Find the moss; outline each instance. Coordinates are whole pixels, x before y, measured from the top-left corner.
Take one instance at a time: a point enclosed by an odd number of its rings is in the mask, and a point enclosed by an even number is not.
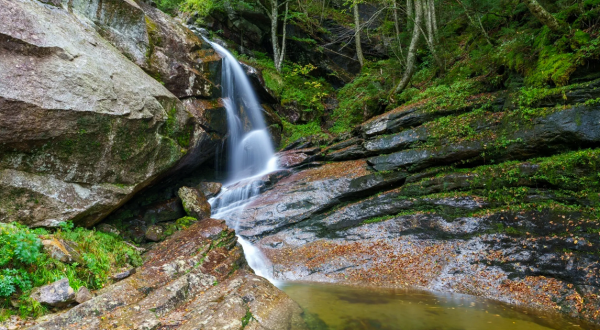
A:
[[[571,53],[561,53],[553,46],[546,46],[541,53],[536,67],[526,79],[526,83],[532,86],[543,86],[550,81],[559,86],[564,86],[568,84],[571,75],[577,68],[577,63],[575,60],[575,55]]]
[[[176,223],[179,228],[184,229],[188,227],[192,224],[198,221],[197,219],[192,217],[186,216],[187,217],[180,218],[176,220]]]
[[[244,329],[254,317],[250,311],[251,310],[247,310],[246,314],[242,317],[241,321],[242,329]]]
[[[45,308],[28,297],[32,288],[48,284],[63,278],[68,278],[70,286],[76,290],[83,285],[92,290],[99,289],[109,282],[111,274],[123,267],[139,266],[142,262],[139,252],[124,243],[122,239],[116,236],[82,228],[73,228],[73,224],[65,224],[53,232],[43,229],[31,229],[16,224],[4,225],[0,231],[0,241],[10,240],[10,236],[20,241],[30,238],[34,240],[35,244],[27,243],[27,255],[34,257],[29,260],[23,258],[11,260],[5,260],[10,255],[4,250],[2,254],[3,269],[13,269],[27,277],[30,282],[30,286],[24,287],[14,294],[20,295],[18,307],[13,307],[9,299],[0,300],[1,308],[20,313],[23,317],[30,316],[39,316],[47,312]],[[39,237],[51,237],[77,243],[77,249],[81,255],[83,263],[66,264],[51,258],[42,250]],[[11,245],[2,244],[4,249]],[[23,255],[25,250],[21,250]]]
[[[282,119],[283,125],[283,137],[280,145],[283,148],[289,144],[303,137],[314,136],[325,138],[328,138],[329,136],[323,132],[320,126],[317,121],[313,121],[306,124],[302,124],[296,125],[290,123]]]

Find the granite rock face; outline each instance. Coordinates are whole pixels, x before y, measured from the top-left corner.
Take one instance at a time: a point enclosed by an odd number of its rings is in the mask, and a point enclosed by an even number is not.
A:
[[[221,136],[208,134],[202,118],[186,109],[176,96],[218,97],[211,77],[220,77],[220,58],[191,32],[157,10],[141,2],[127,1],[64,1],[53,5],[31,0],[1,0],[0,5],[0,141],[0,222],[18,221],[29,226],[55,226],[61,221],[71,220],[80,225],[91,226],[129,199],[132,195],[168,172],[196,165],[212,156]],[[146,73],[164,75],[164,85]],[[157,37],[163,44],[152,43]]]

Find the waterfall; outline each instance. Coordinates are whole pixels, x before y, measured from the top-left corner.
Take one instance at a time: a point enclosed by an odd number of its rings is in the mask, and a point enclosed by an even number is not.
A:
[[[261,192],[262,183],[261,178],[266,174],[277,170],[277,159],[274,154],[274,148],[262,114],[263,110],[244,70],[234,56],[223,47],[204,39],[223,57],[222,74],[222,95],[227,113],[228,128],[227,155],[227,162],[228,182],[223,185],[222,193],[208,200],[212,208],[212,217],[226,220],[229,226],[238,231],[239,225],[236,215],[243,210],[244,206]],[[273,282],[267,260],[259,249],[252,245],[249,241],[238,235],[238,240],[242,246],[249,264],[257,275],[264,277]]]

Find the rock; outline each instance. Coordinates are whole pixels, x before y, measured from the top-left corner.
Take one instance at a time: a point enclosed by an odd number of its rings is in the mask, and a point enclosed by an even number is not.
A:
[[[425,149],[411,149],[381,156],[376,156],[368,159],[368,163],[378,171],[386,171],[398,169],[409,169],[414,172],[436,165],[449,164],[462,160],[467,160],[478,157],[484,150],[484,142],[467,142],[465,143],[445,146],[437,148]]]
[[[198,190],[202,192],[205,196],[206,198],[210,198],[215,196],[218,195],[222,188],[222,184],[221,183],[213,182],[202,182],[197,186]]]
[[[206,130],[221,137],[225,137],[228,131],[227,120],[227,113],[222,99],[209,100],[203,99],[190,98],[183,100],[183,102],[187,110],[199,119],[199,124],[207,128]]]
[[[147,71],[164,73],[167,86],[181,95],[201,95],[211,98],[216,87],[199,77],[218,69],[221,60],[195,36],[185,39],[191,33],[157,10],[143,3],[136,4],[132,1],[118,1],[110,5],[98,6],[98,1],[69,1],[71,11],[61,7],[52,7],[33,0],[16,1],[0,0],[0,59],[0,195],[0,221],[7,222],[17,221],[32,227],[54,225],[61,221],[75,220],[77,224],[87,226],[94,225],[135,193],[169,171],[177,171],[187,166],[195,166],[211,156],[218,143],[199,125],[197,120],[171,92],[107,43],[93,28],[97,29],[133,60],[152,64]],[[163,37],[162,44],[155,44],[150,56],[157,61],[146,61],[146,46],[154,28]],[[182,54],[191,48],[197,49],[189,54]],[[189,57],[186,63],[179,55]],[[180,55],[169,54],[170,49]]]
[[[369,153],[365,149],[362,144],[363,143],[358,142],[358,144],[348,146],[348,147],[333,151],[326,154],[323,159],[327,161],[341,161],[358,159],[366,157]]]
[[[194,188],[186,187],[181,187],[178,192],[178,194],[182,201],[185,212],[190,216],[200,220],[210,217],[211,213],[211,207],[203,193]]]
[[[75,301],[80,304],[81,304],[93,298],[93,297],[90,291],[84,286],[83,286],[78,289],[78,290],[75,297]]]
[[[371,153],[387,153],[394,151],[405,149],[420,141],[425,142],[427,138],[427,133],[425,129],[420,128],[416,129],[405,130],[399,133],[376,138],[368,140],[364,143],[364,148]]]
[[[319,148],[309,148],[305,149],[296,149],[285,151],[279,152],[275,155],[278,158],[279,166],[283,168],[291,168],[299,166],[303,164],[311,162],[315,157],[312,157],[321,150]]]
[[[116,281],[119,281],[124,279],[136,273],[136,272],[135,268],[133,268],[128,270],[112,275],[112,279]]]
[[[143,248],[136,246],[130,243],[125,241],[124,243],[126,244],[135,250],[140,253],[145,253],[147,250]]]
[[[127,57],[161,83],[178,98],[196,97],[209,98],[215,98],[219,95],[217,86],[220,82],[220,58],[209,45],[200,39],[192,32],[152,5],[141,1],[119,1],[106,5],[100,0],[69,2],[68,9],[94,22],[90,25],[100,34]]]
[[[119,235],[120,233],[120,231],[118,229],[111,225],[106,223],[102,223],[98,225],[97,224],[96,228],[98,231],[109,234]]]
[[[145,262],[136,273],[99,291],[98,296],[62,313],[54,315],[28,329],[35,330],[57,330],[86,327],[90,329],[137,329],[162,327],[172,329],[196,329],[200,326],[207,329],[242,329],[242,319],[249,313],[258,321],[251,321],[247,329],[308,330],[301,316],[302,309],[286,295],[266,280],[253,274],[248,267],[234,232],[226,226],[223,220],[205,219],[159,243],[146,255]]]
[[[80,255],[78,251],[73,247],[74,243],[56,239],[57,238],[51,238],[53,239],[42,240],[42,244],[46,253],[52,258],[67,264],[71,264],[77,261],[79,264],[83,264],[83,260]]]
[[[145,239],[149,241],[156,242],[163,240],[165,236],[165,232],[163,227],[159,225],[152,225],[146,230],[145,235]]]
[[[358,126],[358,131],[367,137],[384,134],[395,133],[407,128],[417,127],[424,123],[440,117],[467,112],[484,104],[489,103],[497,109],[501,109],[505,99],[496,94],[483,94],[481,95],[471,96],[465,103],[459,107],[442,107],[433,111],[428,106],[423,106],[422,102],[415,104],[410,104],[404,105],[378,116],[374,117]]]
[[[284,227],[306,220],[315,215],[337,205],[345,198],[356,197],[382,187],[392,187],[402,183],[407,176],[406,172],[398,171],[383,174],[370,172],[364,160],[326,164],[316,168],[312,168],[284,177],[263,193],[261,197],[250,202],[236,217],[240,229],[239,234],[246,236],[259,236],[267,232],[275,232]]]
[[[279,104],[278,100],[274,92],[268,88],[263,78],[262,71],[251,66],[245,63],[240,63],[242,67],[246,73],[252,86],[256,93],[259,100],[259,103],[271,105],[272,104]]]
[[[150,206],[146,208],[143,217],[144,222],[149,225],[154,224],[161,222],[173,221],[184,216],[185,212],[179,198],[173,198],[166,201],[162,202],[155,203]]]
[[[51,284],[34,289],[30,297],[35,300],[42,304],[43,304],[55,307],[64,307],[75,301],[75,291],[70,287],[68,278],[64,278]]]

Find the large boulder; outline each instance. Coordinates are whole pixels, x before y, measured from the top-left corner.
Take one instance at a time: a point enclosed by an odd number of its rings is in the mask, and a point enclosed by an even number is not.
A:
[[[198,39],[166,16],[145,4],[131,1],[65,1],[55,6],[31,0],[0,0],[0,131],[0,222],[18,221],[31,226],[53,226],[67,219],[86,226],[95,224],[141,189],[167,172],[198,164],[212,155],[220,137],[206,133],[199,121],[167,88],[147,74],[127,58],[137,61],[145,48],[133,42],[159,30],[169,35],[163,39],[164,45],[151,47],[152,56],[160,57],[159,52],[169,58],[160,68],[186,71],[190,62],[217,69],[219,59]],[[172,91],[186,95],[213,96],[212,85],[197,77],[209,74],[195,67],[193,76],[164,75],[201,83],[179,88],[171,87]],[[186,47],[197,50],[186,62],[178,56],[165,55],[180,40]],[[202,62],[199,57],[206,54],[206,61]],[[191,37],[185,42],[181,40],[185,36]],[[118,15],[129,15],[127,20]]]
[[[170,91],[179,98],[190,97],[197,97],[210,98],[218,96],[219,91],[217,87],[220,83],[220,58],[208,43],[202,42],[194,33],[159,10],[142,1],[134,0],[62,0],[62,7],[88,19],[94,29],[128,58],[165,86]]]

